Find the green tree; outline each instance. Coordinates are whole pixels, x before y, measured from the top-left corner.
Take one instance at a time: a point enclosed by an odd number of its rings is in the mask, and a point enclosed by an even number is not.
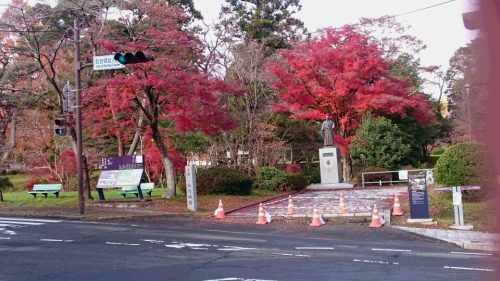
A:
[[[272,54],[277,49],[286,48],[290,47],[289,42],[307,34],[304,23],[298,19],[293,17],[301,8],[300,0],[226,0],[226,5],[222,6],[221,17],[226,24],[236,27],[239,31],[239,37],[246,42],[253,41],[263,44],[266,48],[266,55]]]
[[[402,133],[400,129],[388,119],[384,117],[379,117],[375,118],[370,115],[366,115],[362,120],[361,126],[358,129],[354,138],[349,147],[351,157],[364,163],[365,165],[391,169],[398,168],[408,157],[411,151],[409,145],[404,143]]]
[[[9,178],[4,177],[0,177],[0,202],[3,202],[4,200],[2,190],[8,188],[12,188],[13,186],[13,185]]]

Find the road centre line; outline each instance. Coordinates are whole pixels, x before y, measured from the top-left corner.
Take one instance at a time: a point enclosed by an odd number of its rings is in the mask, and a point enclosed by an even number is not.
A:
[[[0,240],[9,240],[12,238],[8,237],[0,237]]]
[[[370,250],[375,251],[385,251],[402,252],[412,252],[412,250],[404,249],[398,249],[382,248],[373,248]]]
[[[334,250],[334,248],[332,247],[295,247],[296,250]]]
[[[40,222],[41,223],[33,222],[22,221],[4,220],[0,220],[0,223],[3,224],[7,224],[24,225],[42,225],[46,223]]]
[[[69,243],[67,242],[72,242],[75,240],[69,240],[53,239],[40,239],[40,241],[49,242],[62,242]]]
[[[34,222],[52,223],[56,223],[63,222],[60,220],[56,220],[38,219],[32,219],[22,218],[4,217],[0,217],[0,220],[17,221]]]
[[[486,253],[482,253],[466,252],[452,252],[454,251],[450,252],[450,253],[455,254],[472,255],[488,256],[492,256],[494,254]]]
[[[443,266],[443,268],[448,269],[466,270],[477,271],[485,271],[492,272],[495,270],[491,269],[477,268],[458,267],[448,266]]]
[[[381,264],[388,264],[399,265],[399,263],[395,262],[390,263],[392,262],[383,261],[367,260],[353,259],[354,262],[372,263]]]

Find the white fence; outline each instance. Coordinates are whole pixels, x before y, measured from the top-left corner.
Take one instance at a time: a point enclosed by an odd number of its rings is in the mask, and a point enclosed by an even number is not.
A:
[[[408,173],[425,171],[426,172],[426,176],[427,184],[433,184],[434,182],[433,171],[435,169],[415,169],[411,170],[402,170],[390,171],[368,172],[362,172],[362,187],[365,187],[366,184],[378,184],[380,187],[383,184],[404,183],[408,183]],[[365,175],[372,174],[391,174],[393,173],[398,173],[398,180],[392,180],[392,174],[391,176],[391,180],[367,181],[365,181]]]

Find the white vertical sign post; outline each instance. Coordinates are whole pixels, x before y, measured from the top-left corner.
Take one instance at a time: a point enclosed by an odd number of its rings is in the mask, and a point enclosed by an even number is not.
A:
[[[461,190],[460,186],[454,186],[453,189],[453,200],[455,219],[455,225],[459,226],[463,226],[464,224],[463,212],[462,197]]]
[[[193,164],[189,164],[185,166],[186,192],[187,206],[188,210],[193,211],[193,212],[197,211],[197,198],[196,177],[196,166]]]

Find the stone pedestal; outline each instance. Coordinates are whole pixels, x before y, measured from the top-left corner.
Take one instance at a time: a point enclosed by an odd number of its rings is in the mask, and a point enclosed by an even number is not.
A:
[[[340,160],[340,152],[338,148],[334,147],[326,147],[319,149],[320,168],[321,184],[335,184],[343,182],[342,173],[342,168]]]

